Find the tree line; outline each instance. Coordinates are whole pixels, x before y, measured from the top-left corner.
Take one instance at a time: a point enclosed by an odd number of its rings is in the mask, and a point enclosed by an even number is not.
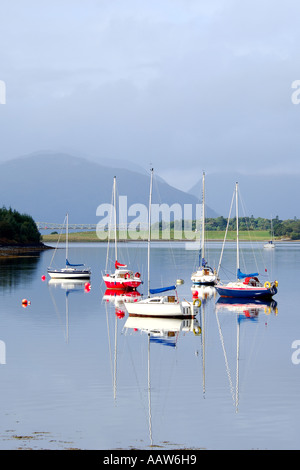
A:
[[[273,219],[262,218],[260,217],[255,218],[253,216],[249,217],[239,217],[239,229],[242,231],[247,231],[268,230],[270,234],[281,238],[300,239],[300,221],[295,217],[294,219],[280,220],[278,216]],[[222,216],[215,218],[208,218],[205,222],[205,228],[207,231],[214,230],[225,230],[227,225],[227,220]],[[231,218],[228,227],[229,230],[236,230],[236,218]],[[273,234],[271,233],[273,228]]]
[[[8,209],[3,206],[0,210],[0,237],[1,241],[7,244],[9,242],[21,244],[36,244],[40,243],[41,235],[33,219],[30,215],[25,214],[21,214],[17,211],[10,208]]]
[[[239,230],[244,231],[267,231],[276,238],[289,238],[293,240],[300,239],[300,221],[295,217],[294,219],[280,220],[278,216],[272,219],[258,217],[256,218],[252,216],[250,217],[239,217]],[[205,218],[205,231],[225,231],[227,226],[227,219],[222,216],[215,218]],[[170,223],[170,229],[180,229],[184,227],[184,221],[175,221]],[[236,231],[236,217],[230,219],[228,226],[229,231]],[[190,229],[192,230],[199,229],[199,221],[194,220],[190,222]]]

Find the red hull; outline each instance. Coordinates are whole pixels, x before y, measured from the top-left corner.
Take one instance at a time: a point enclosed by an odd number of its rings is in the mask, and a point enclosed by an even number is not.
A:
[[[133,280],[125,281],[125,280],[121,282],[117,281],[108,281],[104,280],[105,284],[108,289],[119,289],[123,290],[128,289],[133,289],[138,287],[141,283],[141,281],[131,281]]]

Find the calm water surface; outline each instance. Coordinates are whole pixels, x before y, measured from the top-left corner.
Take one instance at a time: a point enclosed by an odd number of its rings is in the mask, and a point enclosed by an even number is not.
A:
[[[299,394],[300,380],[300,364],[292,362],[293,342],[300,339],[297,281],[300,265],[300,245],[296,243],[282,243],[271,253],[262,250],[261,244],[255,245],[256,260],[263,275],[265,267],[279,283],[279,291],[272,305],[231,305],[219,303],[214,288],[201,292],[202,306],[194,324],[172,320],[168,326],[170,332],[167,338],[149,337],[144,330],[148,324],[130,323],[122,302],[112,296],[106,296],[102,276],[106,260],[105,244],[70,245],[70,262],[84,262],[92,268],[91,291],[86,293],[83,284],[68,282],[53,284],[42,280],[53,255],[53,249],[35,257],[0,260],[0,379],[0,449],[118,449],[183,449],[299,449],[298,425],[300,418]],[[185,278],[185,284],[177,289],[181,298],[192,299],[190,276],[197,259],[196,251],[185,249],[184,243],[174,243],[171,248],[165,243],[155,243],[152,252],[151,276],[153,287],[171,283],[178,278]],[[141,242],[120,246],[120,261],[129,260],[130,267],[141,272],[146,281],[147,246]],[[234,244],[225,247],[223,276],[234,272],[235,254]],[[210,265],[217,266],[222,244],[210,243],[209,248]],[[62,249],[57,251],[55,261],[57,266],[63,266],[65,253]],[[250,257],[251,247],[244,244],[246,262]],[[22,298],[32,301],[27,308],[22,307]],[[156,330],[166,327],[161,320],[157,320]],[[193,330],[199,324],[202,334],[194,334]],[[139,291],[146,293],[146,282]]]

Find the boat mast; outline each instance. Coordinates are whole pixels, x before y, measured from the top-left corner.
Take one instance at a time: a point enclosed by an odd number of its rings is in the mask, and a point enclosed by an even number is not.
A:
[[[151,231],[151,214],[152,194],[153,174],[153,168],[151,168],[150,171],[151,171],[150,188],[149,202],[148,217],[148,297],[150,297],[150,251]]]
[[[115,221],[114,225],[115,243],[115,260],[117,260],[118,259],[117,254],[117,222],[116,205],[116,176],[114,176],[113,195],[114,193],[114,221]]]
[[[66,266],[67,268],[68,252],[68,212],[66,215]]]
[[[203,195],[202,200],[202,232],[201,251],[201,255],[200,266],[202,266],[202,260],[204,260],[205,256],[204,249],[204,245],[205,227],[205,172],[203,172],[202,185],[203,187],[202,191]]]
[[[239,257],[239,222],[238,205],[238,182],[236,182],[236,221],[237,239],[237,273],[239,269],[240,268]]]

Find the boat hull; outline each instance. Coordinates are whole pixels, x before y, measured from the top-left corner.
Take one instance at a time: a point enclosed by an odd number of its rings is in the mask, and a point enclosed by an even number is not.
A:
[[[196,271],[191,275],[191,279],[193,283],[193,284],[202,285],[213,285],[217,283],[218,279],[216,275],[211,269],[212,268],[204,268]]]
[[[66,269],[62,269],[60,270],[48,270],[48,273],[52,280],[53,279],[89,279],[92,273],[88,270],[80,270]]]
[[[197,313],[188,302],[165,303],[153,302],[153,299],[146,299],[138,302],[134,302],[126,305],[127,312],[131,316],[163,317],[174,318],[193,318]]]
[[[216,284],[217,280],[215,279],[201,279],[197,277],[192,277],[191,279],[194,285],[212,286]]]
[[[246,298],[267,299],[273,297],[277,293],[277,289],[274,285],[269,288],[261,287],[242,287],[228,286],[216,285],[215,287],[218,293],[221,297],[240,298]]]
[[[133,289],[137,288],[141,283],[141,281],[129,280],[125,280],[119,281],[114,279],[110,279],[106,277],[104,277],[104,282],[107,289],[118,289],[120,290]]]

